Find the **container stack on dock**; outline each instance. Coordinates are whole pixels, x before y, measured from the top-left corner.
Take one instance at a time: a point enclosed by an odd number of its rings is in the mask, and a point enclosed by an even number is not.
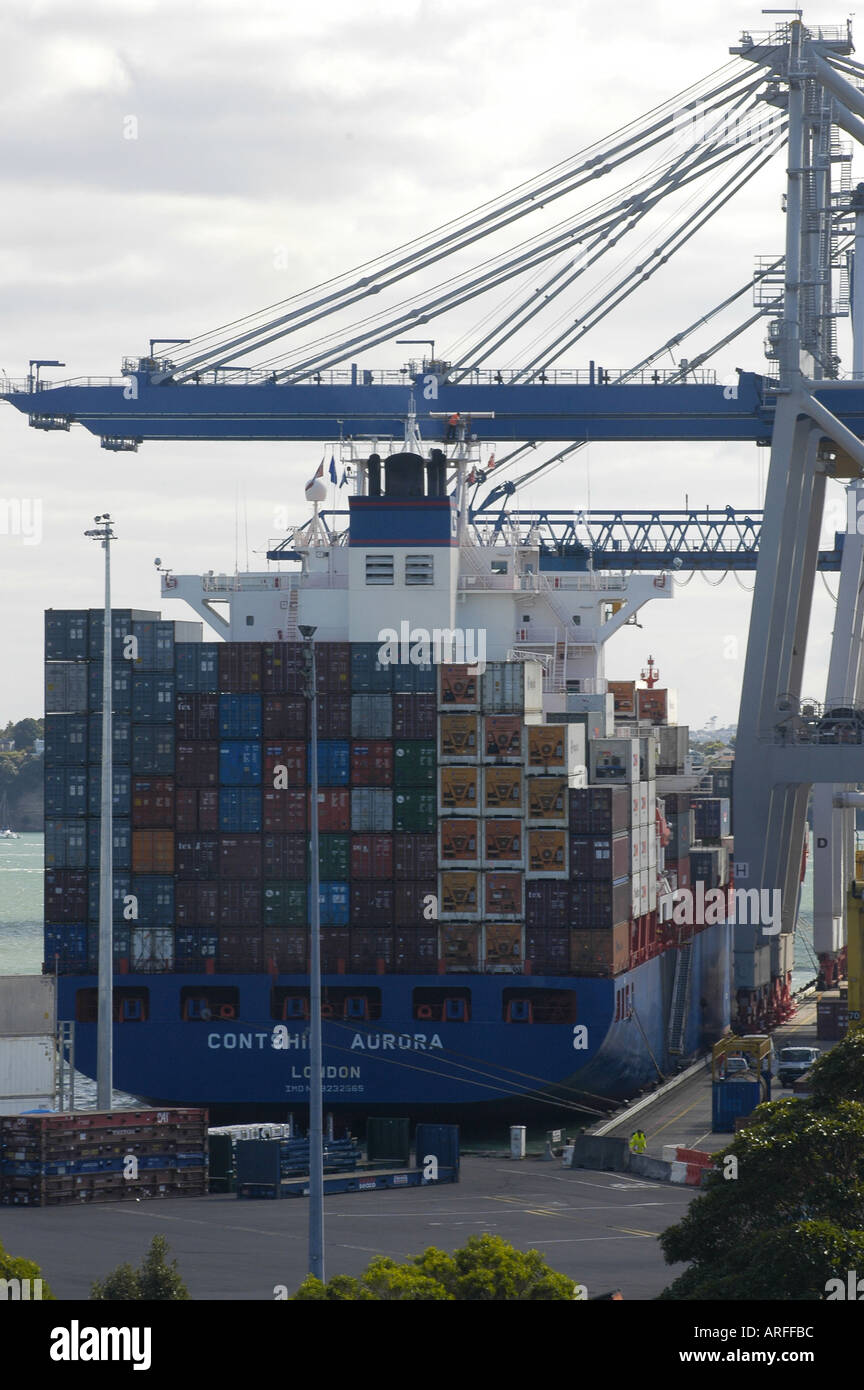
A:
[[[200,1194],[207,1192],[207,1111],[202,1109],[174,1108],[162,1111],[82,1112],[71,1114],[33,1114],[0,1118],[0,1205],[41,1206]]]

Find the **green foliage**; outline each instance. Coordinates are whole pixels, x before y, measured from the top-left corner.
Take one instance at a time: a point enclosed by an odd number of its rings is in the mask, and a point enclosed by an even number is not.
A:
[[[35,1262],[22,1257],[14,1257],[8,1254],[0,1242],[0,1279],[7,1280],[11,1279],[30,1280],[32,1285],[33,1280],[42,1279],[41,1270]],[[56,1301],[46,1281],[43,1278],[41,1294],[42,1301]]]
[[[830,1106],[787,1099],[757,1107],[750,1125],[720,1154],[700,1196],[690,1206],[684,1218],[661,1234],[661,1247],[668,1263],[691,1261],[691,1266],[661,1296],[670,1299],[810,1299],[822,1297],[826,1279],[853,1267],[846,1260],[864,1257],[864,1105],[844,1100]],[[738,1179],[726,1180],[722,1174],[722,1159],[731,1153],[738,1159]]]
[[[573,1280],[551,1270],[537,1251],[520,1252],[499,1237],[484,1234],[471,1236],[465,1246],[451,1255],[432,1246],[402,1265],[385,1256],[376,1256],[359,1280],[345,1276],[336,1276],[325,1284],[309,1276],[294,1295],[296,1301],[316,1301],[356,1299],[382,1301],[573,1301]]]
[[[138,1271],[126,1262],[107,1275],[103,1281],[94,1281],[91,1288],[91,1300],[116,1301],[180,1301],[189,1299],[189,1294],[179,1274],[176,1260],[167,1263],[168,1243],[164,1235],[159,1234],[154,1237]]]
[[[15,751],[25,751],[32,750],[35,738],[42,737],[42,722],[29,717],[15,723],[12,728],[10,736],[15,740]]]
[[[814,1065],[811,1075],[811,1101],[823,1105],[832,1105],[837,1099],[864,1102],[864,1030],[856,1028],[830,1050],[824,1053]]]

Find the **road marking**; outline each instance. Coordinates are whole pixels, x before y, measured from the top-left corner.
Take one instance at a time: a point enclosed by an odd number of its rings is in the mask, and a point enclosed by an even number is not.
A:
[[[627,1232],[629,1234],[655,1239],[658,1237],[658,1233],[654,1232],[650,1232],[643,1230],[627,1228],[613,1227],[612,1229],[614,1230]]]
[[[673,1116],[665,1123],[648,1135],[649,1140],[653,1138],[660,1133],[671,1124],[685,1115],[698,1105],[705,1102],[705,1094],[701,1092],[693,1103]]]

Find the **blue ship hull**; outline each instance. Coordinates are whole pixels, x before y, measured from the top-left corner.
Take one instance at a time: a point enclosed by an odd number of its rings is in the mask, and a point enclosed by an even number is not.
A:
[[[410,1110],[547,1099],[594,1108],[598,1101],[622,1100],[674,1070],[683,1056],[692,1055],[727,1029],[730,1021],[731,927],[720,923],[701,932],[693,940],[690,996],[682,1053],[669,1056],[667,1030],[677,952],[673,949],[613,978],[481,974],[324,976],[326,985],[380,990],[381,1018],[374,1021],[324,1021],[325,1102],[365,1110],[394,1105]],[[114,1086],[134,1095],[164,1104],[200,1104],[215,1107],[290,1107],[308,1102],[308,1041],[303,1020],[278,1023],[270,1013],[270,992],[274,984],[303,988],[308,977],[256,975],[117,975],[116,985],[149,991],[148,1019],[114,1025]],[[503,991],[514,987],[574,992],[573,1024],[504,1022]],[[215,980],[240,992],[236,1020],[182,1021],[180,1014],[180,988],[212,986]],[[471,1017],[466,1023],[441,1022],[413,1017],[412,990],[445,983],[450,988],[471,991]],[[76,1066],[90,1077],[96,1070],[96,1025],[76,1023]],[[96,985],[94,976],[68,976],[59,978],[60,1019],[75,1017],[75,991]]]

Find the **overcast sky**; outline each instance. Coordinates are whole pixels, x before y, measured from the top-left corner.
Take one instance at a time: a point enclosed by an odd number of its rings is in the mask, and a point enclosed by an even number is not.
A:
[[[691,5],[623,0],[607,10],[589,0],[554,0],[528,9],[514,0],[358,0],[313,6],[282,0],[132,0],[122,5],[94,0],[37,0],[6,9],[0,24],[0,370],[20,379],[30,357],[58,358],[68,365],[54,377],[119,373],[122,355],[144,353],[149,336],[192,336],[299,291],[408,240],[576,153],[726,63],[741,30],[766,26],[757,7],[735,0]],[[47,434],[28,428],[25,418],[0,402],[0,498],[41,499],[43,542],[0,534],[0,721],[42,711],[42,614],[46,607],[100,607],[101,555],[81,534],[97,511],[116,517],[114,604],[159,608],[156,555],[180,573],[233,569],[238,515],[253,552],[273,533],[276,508],[304,520],[303,485],[319,462],[320,446],[145,443],[136,454],[109,454],[83,429]],[[778,158],[664,270],[558,365],[630,365],[742,284],[758,256],[782,250],[783,156]],[[518,498],[522,505],[616,507],[759,506],[768,453],[751,446],[594,445]],[[632,678],[651,652],[666,683],[678,688],[681,722],[736,720],[750,599],[733,575],[715,589],[696,574],[671,603],[649,605],[606,654],[609,675]],[[822,697],[834,606],[818,580],[805,692]],[[764,368],[761,324],[716,358],[717,375]],[[443,351],[495,306],[476,306],[433,330]],[[364,366],[399,366],[403,349],[378,348],[362,359]],[[716,324],[686,344],[688,357],[720,335]],[[811,23],[842,23],[846,14],[821,9],[805,16]],[[169,603],[165,617],[195,616]]]

